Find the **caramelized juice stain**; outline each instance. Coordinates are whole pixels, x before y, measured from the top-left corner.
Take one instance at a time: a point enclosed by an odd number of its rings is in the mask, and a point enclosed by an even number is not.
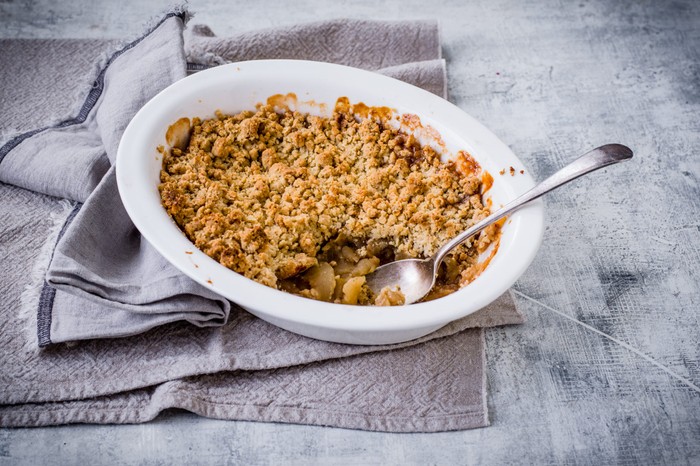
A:
[[[300,106],[317,107],[321,113],[325,114],[327,110],[327,105],[324,103],[318,103],[312,99],[308,100],[300,101],[295,93],[290,92],[286,94],[276,94],[271,96],[266,99],[267,104],[283,110],[299,110]]]
[[[424,125],[417,115],[407,113],[400,116],[399,120],[403,128],[412,132],[419,131],[425,134],[431,142],[446,151],[446,144],[442,138],[441,134],[436,129],[429,125]]]
[[[493,185],[494,179],[489,172],[485,171],[482,173],[482,177],[481,179],[482,183],[482,187],[481,194],[485,194],[488,190],[490,190]]]
[[[484,245],[480,245],[478,252],[481,253],[485,252],[489,246],[493,246],[491,251],[486,259],[474,265],[470,268],[467,271],[463,276],[463,280],[461,281],[460,286],[463,287],[475,280],[488,266],[497,253],[499,248],[502,235],[502,228],[508,217],[500,219],[488,228],[494,228],[494,232],[490,235],[496,239],[492,243]]]
[[[266,103],[271,106],[278,107],[284,109],[288,109],[292,106],[296,106],[298,102],[297,94],[293,93],[289,93],[285,94],[276,94],[271,96],[267,98]]]
[[[481,168],[477,161],[467,152],[463,150],[459,150],[455,158],[454,162],[458,171],[463,175],[466,176],[479,173],[481,170]]]

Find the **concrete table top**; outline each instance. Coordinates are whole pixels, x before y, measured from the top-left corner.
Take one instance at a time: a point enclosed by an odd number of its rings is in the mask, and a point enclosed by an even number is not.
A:
[[[426,2],[411,0],[333,4],[314,0],[301,0],[293,7],[258,2],[195,0],[190,5],[197,23],[206,23],[219,35],[270,26],[341,17],[394,19],[435,18],[441,22],[444,54],[448,62],[450,100],[490,128],[520,156],[538,180],[587,150],[610,141],[629,145],[636,153],[634,161],[598,172],[546,197],[548,219],[544,242],[536,261],[513,288],[528,321],[525,325],[487,330],[489,401],[492,426],[482,429],[434,434],[388,434],[306,426],[208,420],[183,412],[166,412],[150,424],[127,426],[77,425],[53,428],[0,429],[0,464],[181,464],[210,463],[259,464],[628,464],[643,463],[700,464],[700,22],[700,2],[681,0],[675,2],[580,0],[574,2],[497,0]],[[8,0],[0,3],[0,38],[111,38],[133,36],[142,30],[144,21],[166,7],[165,1],[111,2],[105,0],[66,2]]]

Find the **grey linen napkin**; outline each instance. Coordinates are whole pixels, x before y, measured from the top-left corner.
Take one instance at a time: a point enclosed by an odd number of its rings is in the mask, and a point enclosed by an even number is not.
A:
[[[32,190],[86,202],[68,210],[54,200],[7,185],[0,185],[4,203],[0,207],[1,243],[6,266],[0,289],[4,325],[0,329],[0,344],[4,349],[0,368],[0,425],[23,426],[84,422],[106,423],[147,421],[166,408],[177,407],[217,418],[294,422],[389,431],[433,431],[476,427],[488,424],[485,401],[483,330],[471,328],[523,322],[508,294],[484,310],[417,341],[382,347],[341,345],[307,339],[273,327],[187,281],[159,258],[134,230],[119,204],[109,167],[122,129],[139,106],[159,90],[157,85],[141,87],[132,84],[164,75],[171,81],[184,75],[181,35],[182,17],[178,14],[167,16],[144,38],[117,55],[104,56],[94,88],[104,88],[88,110],[83,103],[69,123],[10,140],[0,151],[0,179]],[[367,54],[363,63],[386,64],[392,74],[399,72],[444,91],[444,70],[434,23],[393,23],[339,21],[238,36],[235,41],[215,38],[205,27],[193,28],[185,45],[190,61],[242,59],[235,51],[245,51],[245,58],[253,58],[257,47],[262,57],[276,48],[269,43],[305,44],[304,38],[323,36],[324,24],[336,39],[312,54],[315,58],[341,61],[337,57]],[[76,70],[64,64],[83,60],[88,46],[83,42],[64,42],[57,49],[53,42],[7,41],[0,49],[3,108],[15,107],[18,94],[36,112],[50,112],[52,101],[38,86],[52,71],[64,71],[64,78],[76,81]],[[409,46],[396,58],[382,46],[372,46],[364,34],[362,50],[346,40],[360,28],[392,36],[397,43],[432,42],[433,56],[417,56],[423,63],[411,64]],[[35,55],[49,65],[40,78],[28,82],[15,58]],[[43,343],[100,337],[134,335],[126,338],[88,341],[38,350],[28,337],[38,323]],[[58,289],[45,285],[37,298],[35,285],[18,294],[27,277],[36,274],[54,254],[47,277]],[[310,58],[306,45],[285,50],[286,58]],[[158,289],[145,289],[134,276],[157,277]],[[54,251],[55,236],[45,234],[55,225],[61,239]],[[217,328],[203,328],[183,323],[160,324],[181,320]],[[24,158],[37,168],[22,173]],[[109,112],[110,88],[116,89]],[[71,140],[75,148],[57,146]],[[35,124],[40,117],[24,118]]]

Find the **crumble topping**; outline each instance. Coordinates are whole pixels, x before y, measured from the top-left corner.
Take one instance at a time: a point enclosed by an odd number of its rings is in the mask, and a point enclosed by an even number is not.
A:
[[[347,100],[339,99],[331,117],[320,117],[288,110],[278,113],[272,105],[258,105],[257,110],[228,115],[218,113],[215,119],[192,121],[188,139],[163,154],[160,191],[163,206],[186,235],[199,249],[225,266],[260,283],[311,298],[352,304],[403,305],[403,294],[398,290],[385,290],[375,297],[364,284],[364,277],[381,264],[408,257],[428,257],[449,240],[490,213],[482,203],[480,168],[467,152],[459,152],[454,160],[443,163],[438,152],[429,146],[423,146],[412,136],[390,127],[378,118],[359,118]],[[471,240],[454,250],[443,264],[437,285],[428,298],[437,298],[454,291],[473,279],[478,254],[497,238],[497,226],[485,230],[472,245]]]

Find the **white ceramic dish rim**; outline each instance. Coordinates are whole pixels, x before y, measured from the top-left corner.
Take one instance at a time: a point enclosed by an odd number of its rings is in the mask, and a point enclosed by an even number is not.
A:
[[[253,80],[258,76],[278,76],[282,68],[285,76],[307,77],[310,83],[320,79],[330,83],[352,83],[352,89],[374,89],[374,95],[386,94],[400,96],[400,108],[393,99],[383,103],[366,102],[371,105],[385,105],[418,114],[422,121],[440,121],[444,128],[464,140],[474,158],[494,176],[494,185],[505,192],[508,201],[535,185],[528,171],[507,146],[476,120],[451,103],[431,93],[401,81],[374,73],[340,65],[298,60],[260,60],[234,63],[206,70],[176,82],[151,99],[134,117],[124,132],[118,151],[116,173],[121,198],[128,214],[145,239],[171,263],[199,283],[264,318],[294,322],[301,325],[351,332],[393,332],[421,328],[438,327],[477,311],[496,299],[511,287],[533,260],[541,243],[544,227],[544,210],[541,201],[534,202],[510,217],[504,229],[510,231],[508,244],[501,244],[499,251],[484,272],[468,286],[439,300],[406,306],[388,308],[334,304],[304,298],[267,287],[233,272],[199,251],[180,231],[161,206],[156,184],[144,168],[144,160],[157,152],[147,144],[155,131],[164,135],[167,127],[180,117],[202,115],[198,111],[173,117],[170,113],[186,99],[194,99],[218,86],[230,88],[243,80]],[[516,171],[525,170],[525,174],[500,176],[494,171],[496,162],[499,167],[514,167]],[[286,93],[284,81],[280,81],[280,93]],[[259,100],[265,99],[269,94],[257,96]],[[353,92],[341,92],[338,97]]]

